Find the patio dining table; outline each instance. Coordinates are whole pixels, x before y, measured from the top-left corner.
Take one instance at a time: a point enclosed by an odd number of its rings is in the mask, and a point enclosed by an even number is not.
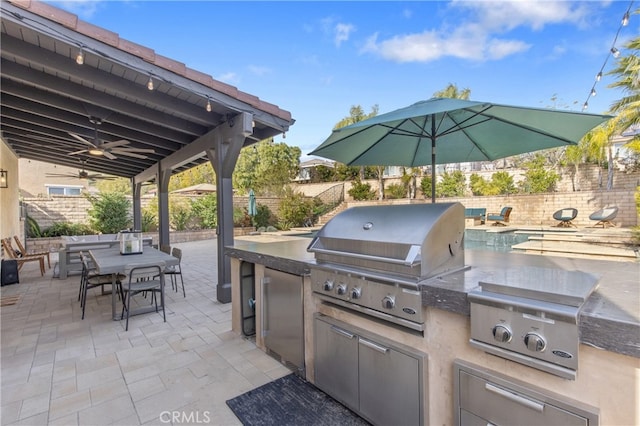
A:
[[[116,313],[116,292],[115,292],[117,276],[125,273],[126,265],[137,264],[150,264],[164,262],[166,266],[178,265],[179,260],[173,256],[151,247],[145,246],[142,253],[125,255],[120,254],[119,247],[113,247],[93,250],[89,250],[89,254],[93,261],[99,274],[105,275],[112,274],[112,289],[111,293],[112,303],[112,317],[114,321],[120,320]],[[150,311],[153,306],[143,311]],[[139,311],[135,314],[143,313]]]

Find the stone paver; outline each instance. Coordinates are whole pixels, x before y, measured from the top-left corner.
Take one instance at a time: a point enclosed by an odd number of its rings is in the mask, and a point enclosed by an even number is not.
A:
[[[102,296],[96,288],[88,299],[85,319],[81,321],[81,308],[77,299],[79,276],[72,276],[65,280],[53,279],[52,268],[41,278],[37,266],[25,265],[20,272],[20,284],[2,287],[1,296],[20,295],[18,304],[1,307],[1,350],[0,354],[2,402],[0,409],[0,425],[164,425],[171,416],[178,416],[174,423],[225,425],[240,425],[239,421],[227,407],[225,401],[290,372],[287,368],[258,349],[253,342],[231,332],[231,305],[218,303],[214,294],[217,271],[216,240],[175,244],[183,250],[183,270],[187,298],[167,288],[167,323],[163,322],[160,315],[153,313],[131,318],[128,332],[124,330],[124,321],[110,321],[110,295]]]

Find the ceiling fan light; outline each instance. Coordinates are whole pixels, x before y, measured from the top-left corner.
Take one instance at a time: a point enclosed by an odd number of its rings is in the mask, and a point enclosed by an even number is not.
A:
[[[88,150],[88,152],[89,154],[95,156],[102,156],[104,155],[104,151],[100,149],[96,148],[92,148]]]

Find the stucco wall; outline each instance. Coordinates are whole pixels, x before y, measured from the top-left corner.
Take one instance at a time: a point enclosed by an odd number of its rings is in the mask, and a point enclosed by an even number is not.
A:
[[[14,153],[5,143],[1,138],[0,141],[0,169],[8,171],[8,188],[0,188],[0,238],[9,237],[15,235],[23,236],[23,227],[20,218],[19,188],[18,169],[18,160]]]

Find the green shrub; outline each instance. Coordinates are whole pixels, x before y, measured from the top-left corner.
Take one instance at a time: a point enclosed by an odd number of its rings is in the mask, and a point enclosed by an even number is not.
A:
[[[247,208],[234,207],[233,212],[233,221],[235,227],[252,227],[252,222],[251,218],[248,214]]]
[[[56,222],[42,232],[42,237],[56,237],[61,236],[84,235],[90,235],[96,233],[89,225],[65,222]]]
[[[213,229],[217,227],[217,201],[216,194],[209,194],[191,201],[191,207],[193,216],[199,220],[200,224],[203,229]]]
[[[124,229],[130,228],[132,223],[129,216],[131,206],[131,202],[124,194],[114,192],[110,193],[101,193],[96,196],[86,195],[91,204],[91,207],[88,212],[90,219],[90,224],[92,228],[98,232],[107,234],[116,233]]]
[[[556,184],[560,179],[560,175],[553,171],[545,168],[545,159],[541,154],[537,154],[534,158],[526,162],[523,166],[526,170],[523,181],[519,184],[523,193],[537,193],[552,192],[555,188]]]
[[[38,238],[42,237],[42,233],[41,229],[39,225],[35,219],[27,215],[26,219],[27,223],[27,227],[26,232],[28,237],[31,238]]]
[[[431,198],[432,191],[432,187],[431,186],[432,180],[430,175],[426,175],[421,178],[420,183],[420,187],[421,191],[423,194],[424,198]]]
[[[277,223],[278,219],[266,205],[257,204],[257,214],[254,216],[253,221],[256,227],[260,228],[274,225]]]
[[[169,201],[169,220],[172,227],[177,231],[183,231],[187,229],[187,226],[192,216],[192,206],[190,202],[184,198],[172,197]]]
[[[355,201],[372,200],[376,198],[375,190],[374,192],[371,188],[371,185],[368,183],[364,183],[359,180],[355,180],[352,184],[351,188],[348,191],[348,193]]]
[[[285,196],[281,199],[278,212],[279,226],[282,230],[297,226],[304,226],[311,222],[312,224],[314,217],[314,210],[316,203],[314,200],[304,196],[289,189],[285,190]]]
[[[445,171],[442,175],[442,180],[437,184],[436,193],[439,197],[459,197],[464,196],[466,186],[465,177],[461,170],[457,170],[450,173]]]
[[[390,199],[399,199],[407,197],[407,189],[405,185],[399,184],[391,184],[386,186],[385,191],[385,198]]]
[[[148,209],[143,209],[141,217],[141,230],[144,232],[148,232],[157,230],[158,226],[157,215]]]

